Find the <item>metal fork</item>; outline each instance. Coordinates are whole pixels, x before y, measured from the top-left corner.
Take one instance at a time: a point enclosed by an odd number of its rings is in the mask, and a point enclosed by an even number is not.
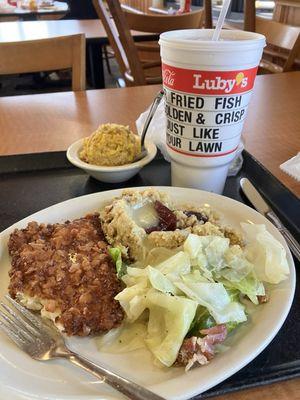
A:
[[[53,324],[35,315],[10,297],[6,295],[7,304],[0,302],[0,329],[25,352],[35,360],[44,361],[56,358],[63,358],[91,373],[106,383],[132,400],[164,400],[163,398],[131,381],[116,374],[115,373],[97,365],[84,357],[70,350],[66,345],[63,337]]]

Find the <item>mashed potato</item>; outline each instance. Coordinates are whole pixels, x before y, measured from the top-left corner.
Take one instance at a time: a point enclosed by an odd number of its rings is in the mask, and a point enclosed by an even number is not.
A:
[[[134,159],[141,150],[140,138],[132,133],[128,127],[116,124],[104,124],[99,126],[97,130],[89,137],[85,138],[83,148],[80,153],[79,156],[82,160],[90,164],[102,166],[119,166],[133,162]]]

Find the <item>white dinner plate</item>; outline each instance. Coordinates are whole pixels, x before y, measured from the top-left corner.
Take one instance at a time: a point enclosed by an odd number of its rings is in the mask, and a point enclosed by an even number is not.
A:
[[[290,274],[288,279],[270,289],[270,302],[256,307],[249,320],[233,333],[224,344],[230,344],[230,349],[217,355],[210,364],[191,370],[186,374],[182,368],[161,369],[154,365],[148,352],[144,350],[123,354],[99,353],[94,338],[73,338],[67,340],[72,349],[79,352],[93,361],[109,368],[117,373],[138,383],[169,399],[183,400],[205,391],[229,377],[250,362],[271,342],[286,318],[292,303],[295,287],[295,271],[292,256],[283,238],[276,228],[260,214],[239,202],[216,194],[190,189],[167,187],[161,187],[157,189],[168,192],[173,200],[179,203],[188,202],[199,204],[208,203],[221,214],[224,222],[238,229],[240,222],[245,221],[266,225],[269,231],[285,246],[290,269]],[[53,360],[49,362],[39,362],[31,359],[14,345],[9,339],[0,333],[0,397],[4,399],[41,399],[54,400],[121,399],[121,395],[93,377],[64,360]],[[7,292],[10,263],[7,248],[8,235],[16,228],[23,228],[31,221],[50,223],[58,222],[83,216],[87,213],[99,210],[114,197],[120,194],[122,190],[114,190],[75,198],[52,206],[34,214],[15,224],[0,234],[0,298]]]

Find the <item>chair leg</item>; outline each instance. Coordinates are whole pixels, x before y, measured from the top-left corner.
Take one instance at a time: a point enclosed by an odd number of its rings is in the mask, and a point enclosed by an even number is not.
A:
[[[98,89],[105,88],[105,83],[103,65],[103,59],[102,54],[103,52],[102,47],[104,47],[100,44],[91,42],[92,43],[88,43],[87,50],[88,55],[89,59],[89,66],[91,77],[92,84],[93,88]]]
[[[105,46],[107,45],[103,46],[104,57],[107,68],[109,74],[112,75],[111,66],[110,68],[109,58],[107,50],[107,46]]]

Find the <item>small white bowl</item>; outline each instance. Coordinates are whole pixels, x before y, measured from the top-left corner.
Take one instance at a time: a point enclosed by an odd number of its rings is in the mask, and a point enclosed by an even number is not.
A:
[[[67,152],[67,157],[70,162],[77,167],[82,169],[88,174],[99,181],[111,183],[118,183],[123,182],[128,180],[135,175],[146,165],[151,162],[157,153],[157,149],[154,143],[150,141],[145,141],[145,146],[148,152],[147,156],[140,160],[133,163],[127,164],[120,166],[100,166],[89,164],[83,161],[79,157],[79,153],[82,148],[84,139],[80,139],[68,147]]]

